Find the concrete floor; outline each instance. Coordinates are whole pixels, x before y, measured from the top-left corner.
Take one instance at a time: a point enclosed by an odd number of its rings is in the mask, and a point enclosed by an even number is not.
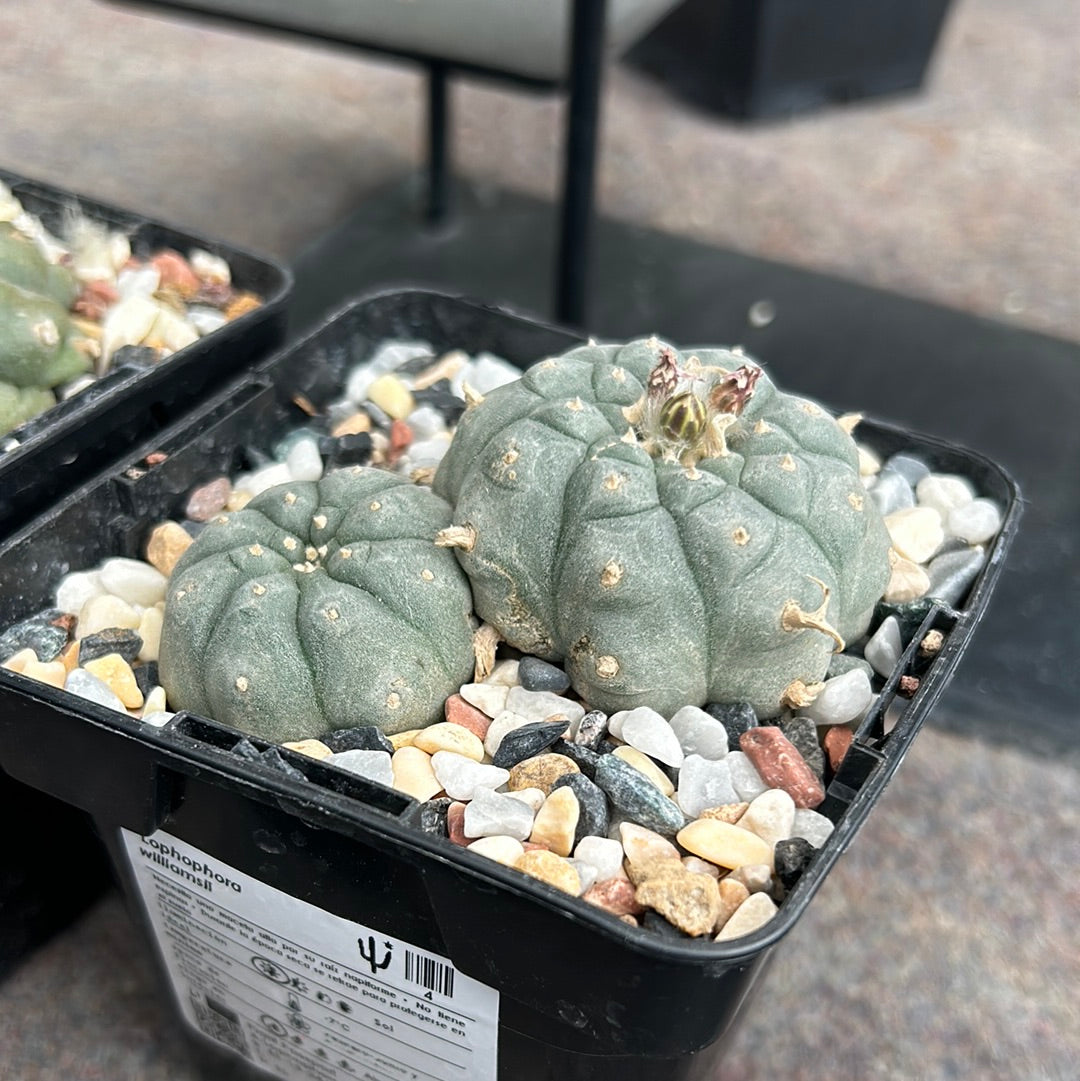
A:
[[[1080,10],[1057,0],[957,0],[923,93],[822,112],[791,122],[744,127],[676,105],[644,77],[616,66],[607,80],[599,190],[603,213],[762,256],[822,270],[1080,341],[1080,137],[1077,112]],[[1060,1081],[1075,1078],[1080,1055],[1080,964],[1076,936],[1080,776],[1074,767],[927,728],[867,825],[785,944],[724,1066],[725,1081],[849,1079]],[[422,78],[406,66],[353,53],[154,18],[90,0],[9,0],[0,7],[0,93],[8,122],[0,126],[0,166],[288,260],[380,187],[417,167],[422,141]],[[0,985],[1,1081],[188,1081],[200,1076],[173,1029],[154,976],[116,897],[109,897]],[[465,80],[455,91],[457,167],[469,178],[549,197],[558,189],[561,106],[551,98]]]

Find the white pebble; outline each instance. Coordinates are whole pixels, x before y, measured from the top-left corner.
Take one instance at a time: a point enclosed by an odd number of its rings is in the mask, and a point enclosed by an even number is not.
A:
[[[385,751],[364,749],[351,749],[329,755],[324,762],[363,777],[374,782],[393,787],[393,773],[390,753]]]
[[[127,710],[120,698],[101,680],[88,671],[82,668],[75,668],[69,673],[65,682],[64,689],[74,695],[126,714]]]
[[[810,705],[800,710],[801,715],[811,718],[818,725],[847,724],[861,715],[873,700],[873,693],[869,678],[864,669],[857,668],[825,681],[823,689]]]
[[[505,709],[509,692],[509,686],[487,683],[470,683],[462,685],[459,689],[459,693],[464,700],[484,713],[489,717],[493,718],[497,716]]]
[[[55,606],[63,612],[77,615],[88,601],[107,592],[101,583],[100,574],[95,571],[74,572],[65,576],[58,585],[55,597]]]
[[[381,374],[395,370],[416,357],[433,356],[431,344],[423,340],[387,340],[378,347],[373,355],[366,363],[371,370]]]
[[[152,566],[139,560],[123,558],[113,558],[105,561],[100,570],[100,582],[107,592],[131,604],[150,606],[164,600],[168,578]]]
[[[903,652],[903,644],[898,621],[895,616],[888,616],[869,640],[864,648],[864,657],[879,675],[884,676],[890,675],[898,663]]]
[[[645,754],[667,765],[678,767],[682,764],[684,755],[677,736],[668,722],[656,711],[647,707],[640,707],[630,711],[623,720],[620,737],[626,743]]]
[[[192,270],[200,280],[217,284],[231,284],[231,270],[225,259],[203,249],[192,249],[189,253],[188,260]]]
[[[324,465],[316,440],[309,438],[301,438],[295,442],[288,452],[285,463],[292,480],[301,481],[318,481],[323,475]]]
[[[122,270],[117,274],[116,285],[117,291],[122,301],[127,300],[132,297],[151,298],[160,286],[160,273],[157,268],[148,264],[142,266]]]
[[[432,755],[431,765],[437,779],[443,787],[447,795],[456,800],[472,800],[478,789],[485,788],[494,790],[509,780],[509,771],[495,766],[482,764],[452,751],[441,750]]]
[[[980,498],[950,511],[946,520],[946,531],[949,536],[962,539],[971,545],[982,544],[994,537],[1001,527],[1002,515],[998,505],[989,499]]]
[[[714,941],[725,941],[749,934],[765,925],[778,911],[776,904],[763,892],[751,894],[739,907],[716,936]]]
[[[287,483],[293,479],[287,465],[280,463],[274,463],[237,479],[234,491],[248,491],[253,497],[275,486]]]
[[[598,881],[598,871],[593,865],[585,861],[574,858],[571,858],[567,861],[574,867],[578,874],[580,884],[579,895],[583,894],[594,884]]]
[[[463,830],[466,837],[475,838],[484,836],[507,835],[524,842],[530,835],[535,815],[531,807],[523,801],[504,794],[482,788],[477,790],[475,797],[466,805]]]
[[[107,629],[117,628],[136,629],[142,618],[132,605],[110,594],[106,593],[89,599],[80,611],[75,632],[76,638],[80,639]]]
[[[941,514],[934,508],[926,506],[916,506],[895,511],[884,518],[893,547],[899,555],[918,564],[926,563],[940,548],[945,538]]]
[[[975,497],[975,492],[971,484],[965,478],[947,474],[931,474],[918,481],[916,488],[916,497],[919,505],[937,510],[944,520],[951,510],[971,502]]]
[[[615,877],[622,869],[624,853],[621,843],[615,839],[596,836],[585,836],[578,843],[573,852],[575,859],[593,866],[597,873],[596,882],[603,882]]]
[[[530,721],[543,721],[553,716],[561,715],[574,724],[580,721],[586,711],[580,703],[545,691],[528,691],[519,686],[511,687],[507,700],[507,708]]]
[[[724,760],[728,766],[733,786],[740,801],[751,801],[768,789],[768,785],[763,781],[756,768],[743,751],[732,751]]]
[[[188,309],[188,319],[199,335],[204,337],[223,327],[228,321],[226,315],[221,311],[212,307],[195,305]]]
[[[483,681],[484,683],[510,687],[518,685],[519,681],[518,677],[519,661],[515,659],[506,659],[497,662],[492,670]]]
[[[717,760],[725,758],[729,751],[729,742],[728,733],[721,722],[701,708],[687,705],[678,710],[671,718],[669,722],[679,741],[681,748],[685,755],[699,755],[705,759]]]
[[[513,866],[526,850],[518,839],[504,835],[496,835],[478,839],[468,844],[468,849],[507,866]]]
[[[613,712],[609,717],[608,722],[608,730],[609,734],[617,739],[622,739],[622,725],[629,713],[629,709]]]
[[[409,414],[405,419],[413,434],[414,439],[419,442],[429,439],[440,433],[446,432],[446,423],[441,413],[430,405],[422,405]]]
[[[769,789],[751,801],[749,807],[737,823],[740,828],[748,829],[764,840],[771,846],[792,836],[796,808],[793,799],[787,792],[780,789]]]
[[[692,753],[686,757],[679,772],[676,800],[686,815],[691,818],[697,818],[706,809],[740,801],[735,789],[727,759],[711,760]]]
[[[436,437],[431,439],[415,442],[409,446],[406,453],[411,468],[437,466],[442,460],[448,451],[450,443],[449,439]]]
[[[462,369],[452,380],[452,389],[461,396],[463,383],[467,383],[480,394],[486,394],[497,387],[517,380],[522,374],[520,369],[514,367],[504,360],[486,352],[481,352]]]
[[[835,828],[833,822],[825,816],[814,810],[805,808],[797,808],[795,812],[791,836],[803,838],[816,848],[821,848]]]
[[[529,787],[503,793],[513,798],[521,800],[529,806],[535,814],[547,799],[547,796],[540,788]]]

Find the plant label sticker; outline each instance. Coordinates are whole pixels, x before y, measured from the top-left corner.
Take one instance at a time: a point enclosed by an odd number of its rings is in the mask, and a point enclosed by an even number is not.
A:
[[[183,1018],[197,1031],[285,1081],[497,1081],[498,991],[461,973],[446,958],[314,906],[247,875],[179,839],[160,831],[145,837],[122,828],[121,835]]]

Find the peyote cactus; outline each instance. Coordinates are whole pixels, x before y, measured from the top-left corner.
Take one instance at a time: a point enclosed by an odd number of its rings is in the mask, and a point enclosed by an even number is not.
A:
[[[160,677],[172,708],[191,710],[269,740],[284,741],[316,737],[333,728],[377,724],[386,734],[423,726],[442,718],[444,700],[470,677],[473,662],[471,597],[468,582],[451,554],[436,548],[431,540],[450,520],[450,508],[427,490],[382,470],[357,467],[329,473],[322,480],[277,486],[256,497],[242,510],[221,515],[207,526],[181,558],[170,577],[160,649]]]
[[[0,223],[0,433],[6,432],[55,403],[50,389],[90,369],[92,346],[77,333],[67,309],[78,291],[75,279],[66,268],[48,262],[33,243],[6,223]]]
[[[715,701],[750,701],[760,716],[771,717],[810,694],[826,672],[831,653],[864,630],[889,577],[889,539],[882,521],[859,481],[856,447],[847,431],[817,405],[778,391],[764,373],[738,352],[713,349],[683,355],[653,338],[623,345],[588,345],[532,366],[520,380],[497,389],[465,411],[433,487],[454,505],[454,527],[441,533],[438,543],[453,547],[472,583],[476,609],[512,646],[547,659],[564,659],[575,689],[590,705],[611,711],[647,704],[668,715],[683,705]]]

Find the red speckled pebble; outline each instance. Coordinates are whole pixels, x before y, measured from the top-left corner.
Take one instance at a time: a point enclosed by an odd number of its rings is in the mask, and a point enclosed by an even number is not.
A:
[[[814,808],[822,802],[825,794],[823,785],[805,761],[797,749],[776,726],[763,726],[743,732],[739,737],[740,748],[752,762],[764,781],[769,787],[782,789],[788,793],[799,808]]]
[[[464,824],[466,804],[462,802],[453,802],[447,809],[447,829],[449,838],[452,843],[465,847],[474,839],[466,836],[464,832]]]
[[[583,899],[617,916],[630,915],[639,915],[646,910],[636,899],[636,889],[627,878],[615,877],[593,885],[583,895]]]
[[[846,754],[851,744],[853,736],[852,729],[845,725],[834,725],[828,729],[823,739],[823,746],[827,756],[831,770],[835,773]]]
[[[444,714],[447,722],[462,726],[482,740],[486,737],[488,729],[493,720],[481,711],[464,700],[460,694],[455,693],[448,698],[444,705]]]

